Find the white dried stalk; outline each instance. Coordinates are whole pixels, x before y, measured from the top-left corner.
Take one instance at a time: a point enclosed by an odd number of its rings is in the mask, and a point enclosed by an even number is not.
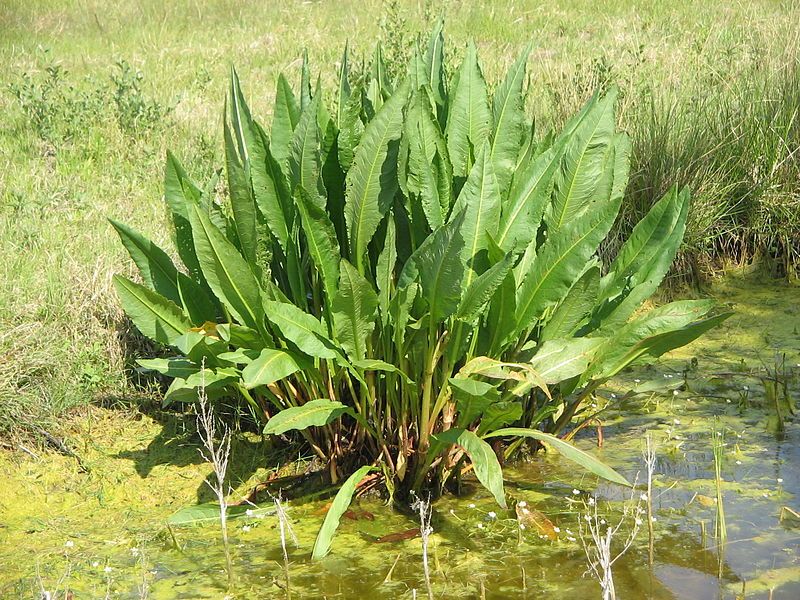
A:
[[[228,507],[226,495],[225,482],[230,455],[231,438],[230,431],[226,425],[223,426],[221,439],[217,442],[217,435],[216,420],[209,404],[205,388],[205,360],[201,366],[201,385],[198,390],[197,421],[197,428],[206,452],[199,451],[205,461],[211,464],[216,479],[212,482],[207,479],[206,483],[218,499],[220,510],[220,524],[226,563],[226,569],[229,588],[233,582],[233,573],[227,525],[227,511]]]
[[[430,502],[430,498],[427,500],[416,498],[412,504],[411,508],[418,511],[420,518],[420,535],[422,540],[423,562],[424,574],[427,590],[429,600],[433,600],[433,592],[431,582],[428,555],[428,548],[429,538],[433,530],[430,524],[432,509]]]
[[[634,498],[635,490],[629,502],[624,505],[623,513],[616,525],[610,525],[598,513],[596,498],[592,497],[584,504],[586,511],[582,516],[579,512],[578,525],[580,538],[587,558],[589,570],[601,585],[603,600],[616,600],[612,568],[615,562],[626,553],[631,546],[642,524],[642,516],[646,511],[641,505],[644,498],[642,494],[637,502]],[[620,550],[614,555],[612,548],[612,542],[624,523],[633,518],[633,527],[624,541]]]

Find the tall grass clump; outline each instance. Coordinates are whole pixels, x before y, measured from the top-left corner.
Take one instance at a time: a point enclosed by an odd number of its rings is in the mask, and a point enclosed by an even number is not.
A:
[[[468,466],[501,506],[505,506],[502,472],[495,450],[509,456],[526,440],[543,443],[600,476],[627,485],[621,475],[556,436],[585,411],[596,388],[631,363],[647,361],[696,338],[728,315],[710,316],[711,301],[678,301],[649,311],[639,310],[669,269],[683,237],[689,201],[689,191],[671,188],[636,226],[612,263],[603,266],[596,254],[617,218],[628,177],[631,141],[615,127],[616,89],[594,95],[560,132],[537,132],[525,112],[527,49],[490,94],[472,43],[452,78],[448,78],[440,24],[424,48],[415,48],[406,71],[391,79],[377,50],[367,76],[352,83],[345,50],[332,103],[303,61],[299,91],[280,74],[269,131],[250,113],[236,73],[232,73],[224,120],[227,198],[218,193],[218,182],[194,183],[172,153],[166,158],[165,193],[181,268],[146,237],[120,222],[112,222],[140,272],[141,284],[117,275],[115,285],[125,311],[143,334],[172,349],[172,357],[139,360],[140,365],[173,379],[163,402],[195,402],[201,381],[209,398],[238,397],[269,435],[286,436],[306,444],[325,463],[332,482],[349,475],[326,518],[314,551],[315,558],[327,553],[332,533],[362,477],[379,468],[387,486],[403,498],[426,490],[438,495]]]
[[[662,194],[673,185],[688,186],[694,191],[683,255],[689,261],[683,268],[696,278],[704,265],[730,262],[743,265],[768,258],[777,274],[793,275],[800,264],[800,133],[800,63],[795,58],[780,68],[759,69],[754,66],[724,86],[676,91],[649,90],[631,111],[633,142],[632,176],[618,229],[623,236],[650,209],[654,195]]]

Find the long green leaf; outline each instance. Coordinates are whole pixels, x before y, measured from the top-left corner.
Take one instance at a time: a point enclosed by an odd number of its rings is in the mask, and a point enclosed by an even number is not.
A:
[[[520,333],[533,325],[543,314],[546,309],[556,304],[568,291],[581,275],[586,264],[610,230],[619,209],[619,199],[615,202],[608,202],[594,213],[567,225],[553,235],[548,237],[534,263],[533,268],[522,282],[517,294],[516,332]]]
[[[500,193],[504,196],[516,167],[526,124],[524,107],[525,99],[524,87],[526,75],[526,67],[531,48],[530,42],[508,71],[505,79],[494,93],[492,109],[495,128],[492,139],[490,156],[493,163]]]
[[[338,289],[340,253],[336,232],[326,211],[318,207],[306,191],[302,188],[298,188],[295,197],[307,243],[308,250],[321,277],[325,292],[328,301],[334,298]]]
[[[585,372],[599,346],[605,342],[605,338],[574,338],[551,340],[545,342],[530,362],[531,366],[542,378],[549,385],[555,384],[581,374]]]
[[[318,118],[320,98],[316,97],[302,112],[300,120],[293,134],[291,150],[288,161],[291,180],[291,191],[298,187],[305,189],[319,207],[324,209],[326,194],[322,178],[321,133],[319,129]]]
[[[165,252],[150,240],[137,231],[120,222],[108,219],[119,235],[122,242],[138,269],[144,282],[148,287],[177,304],[181,303],[178,287],[178,271],[169,257]]]
[[[446,104],[447,100],[446,81],[444,70],[444,49],[443,21],[440,17],[437,21],[431,33],[425,53],[423,58],[427,74],[428,84],[431,90],[438,109],[440,123],[444,123]]]
[[[502,469],[492,447],[473,432],[465,429],[451,429],[433,436],[438,444],[455,444],[464,449],[472,463],[475,474],[479,481],[493,496],[498,504],[503,508],[507,507],[504,491]]]
[[[408,141],[408,160],[407,191],[419,196],[426,219],[431,230],[435,230],[443,224],[445,216],[450,206],[452,172],[443,135],[431,111],[427,90],[420,90],[412,96],[406,119],[406,137]]]
[[[526,437],[535,439],[554,449],[566,458],[593,473],[611,482],[630,487],[631,485],[624,477],[592,455],[559,438],[537,430],[521,428],[506,428],[492,432],[484,437],[488,438],[505,436],[512,437]]]
[[[582,326],[588,322],[593,310],[597,303],[600,278],[600,267],[596,264],[590,264],[583,274],[570,289],[566,296],[559,304],[543,328],[539,336],[540,343],[559,338],[568,338],[575,334]]]
[[[189,360],[181,358],[170,358],[168,359],[159,358],[155,359],[141,359],[136,362],[145,370],[150,371],[154,371],[172,378],[178,377],[185,379],[194,374],[200,371],[200,366]]]
[[[328,339],[325,327],[312,315],[289,303],[269,300],[264,300],[267,318],[280,332],[283,337],[293,343],[303,352],[314,357],[334,359],[339,356],[333,343]]]
[[[196,203],[200,201],[201,191],[191,180],[178,160],[171,152],[167,150],[167,157],[164,175],[164,197],[172,216],[176,247],[181,260],[195,280],[202,281],[202,276],[194,247],[188,214],[187,203]]]
[[[552,190],[553,178],[560,163],[566,139],[545,151],[515,173],[507,201],[503,204],[496,242],[505,251],[526,248],[535,237]]]
[[[285,168],[290,154],[293,135],[294,130],[300,120],[300,110],[293,92],[285,76],[281,73],[278,77],[271,132],[271,152],[278,164]]]
[[[303,405],[284,409],[272,417],[267,423],[263,431],[264,435],[279,435],[291,430],[303,430],[312,426],[323,426],[335,420],[350,410],[349,408],[340,402],[326,399],[318,399],[307,402]]]
[[[259,286],[248,264],[236,249],[200,209],[194,205],[189,212],[195,246],[203,273],[213,292],[240,323],[260,332],[264,333],[263,310]]]
[[[114,220],[110,220],[139,270],[145,284],[151,289],[185,309],[193,323],[200,325],[207,320],[212,321],[216,319],[216,310],[205,289],[196,282],[177,270],[168,255],[160,248],[140,233],[129,227]]]
[[[242,371],[242,377],[245,387],[249,389],[259,386],[269,384],[289,376],[302,368],[295,358],[289,352],[275,349],[263,349],[257,358],[248,364]]]
[[[551,234],[572,223],[576,218],[590,203],[603,171],[608,147],[612,142],[614,131],[614,106],[617,94],[616,89],[612,89],[592,107],[577,126],[566,147],[562,167],[556,176],[554,201],[544,216]]]
[[[487,307],[489,302],[510,271],[513,261],[513,256],[510,252],[505,257],[475,279],[464,292],[456,312],[456,318],[467,323],[473,323],[481,316]]]
[[[384,326],[389,325],[389,307],[394,288],[395,269],[397,261],[397,242],[396,229],[392,211],[387,216],[387,225],[383,248],[379,256],[376,266],[376,283],[378,291],[378,298],[381,315],[381,320]]]
[[[646,354],[653,356],[649,340],[654,337],[680,330],[703,318],[715,306],[712,300],[689,300],[669,303],[651,310],[615,331],[605,344],[599,348],[591,365],[584,377],[589,378],[601,379],[613,376],[625,367]]]
[[[461,296],[464,265],[462,258],[463,240],[460,231],[464,217],[462,212],[454,219],[447,223],[427,238],[409,260],[419,270],[419,278],[423,294],[428,303],[432,323],[439,323],[451,315],[457,307]]]
[[[312,560],[318,560],[327,555],[330,550],[332,539],[339,525],[341,517],[347,510],[350,504],[357,485],[367,474],[376,468],[369,466],[363,466],[348,478],[337,493],[326,515],[316,539],[312,552]]]
[[[367,280],[346,260],[341,260],[338,293],[331,304],[334,328],[337,340],[345,350],[350,359],[356,361],[363,360],[366,356],[370,338],[375,327],[378,298],[375,292]]]
[[[446,133],[449,156],[453,166],[453,172],[456,177],[466,177],[471,169],[475,153],[479,151],[489,139],[492,128],[492,114],[489,106],[487,86],[478,63],[477,52],[474,43],[469,43],[465,56],[457,74],[457,82],[451,94],[451,104],[448,111]]]
[[[193,326],[191,322],[176,304],[144,286],[133,282],[116,274],[113,278],[114,285],[124,310],[136,327],[146,336],[160,343],[170,345]]]
[[[625,286],[619,296],[612,298],[601,307],[596,317],[602,330],[612,330],[623,325],[639,306],[655,292],[669,269],[680,247],[685,231],[689,205],[689,195],[688,190],[684,190],[677,196],[677,203],[679,214],[674,222],[671,230],[648,261],[638,267],[636,271],[627,278]],[[609,296],[614,289],[612,285],[606,291],[605,295]]]
[[[352,166],[347,174],[347,182],[345,211],[351,259],[361,274],[366,273],[364,258],[369,243],[392,202],[397,188],[397,155],[402,127],[402,111],[408,92],[408,83],[398,89],[369,123],[356,150]]]
[[[453,215],[463,213],[463,220],[460,231],[464,244],[462,252],[462,260],[468,267],[462,284],[467,289],[478,274],[480,258],[479,254],[488,248],[488,236],[495,237],[497,230],[501,205],[500,193],[489,152],[489,147],[486,143],[481,149],[467,180],[460,193],[453,207]]]

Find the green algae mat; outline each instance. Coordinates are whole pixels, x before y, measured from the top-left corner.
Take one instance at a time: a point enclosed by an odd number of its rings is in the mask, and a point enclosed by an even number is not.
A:
[[[186,509],[213,500],[205,479],[209,473],[191,424],[171,414],[142,415],[128,410],[94,408],[72,420],[67,438],[82,460],[22,447],[0,452],[0,598],[382,598],[427,597],[417,520],[374,499],[355,501],[333,541],[332,554],[318,562],[309,559],[329,498],[289,501],[288,574],[285,570],[278,523],[271,504],[234,506],[230,516],[235,587],[228,590],[224,554],[212,508]],[[643,438],[649,434],[657,452],[653,494],[654,565],[648,565],[648,529],[641,526],[628,551],[612,567],[618,598],[766,598],[794,600],[800,595],[800,422],[791,414],[800,394],[800,289],[778,283],[730,278],[713,286],[712,295],[736,311],[735,316],[704,338],[649,367],[626,372],[598,395],[599,418],[578,432],[576,443],[641,485],[646,472],[642,457]],[[585,552],[587,507],[596,508],[599,520],[623,524],[612,548],[620,549],[635,522],[622,514],[640,495],[581,473],[556,456],[538,455],[529,462],[507,466],[507,491],[512,509],[500,511],[489,494],[466,478],[462,495],[435,502],[428,551],[434,598],[600,598],[600,585],[590,576]],[[235,439],[230,472],[231,502],[241,502],[256,485],[275,475],[304,469],[303,458],[281,454],[253,435]],[[720,489],[727,527],[727,541],[722,547],[715,537],[717,487],[712,449],[712,432],[724,434]]]

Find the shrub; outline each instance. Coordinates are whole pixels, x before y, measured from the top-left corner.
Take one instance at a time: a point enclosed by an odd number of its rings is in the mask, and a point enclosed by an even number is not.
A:
[[[308,65],[304,61],[299,99],[280,74],[270,132],[252,117],[234,71],[227,100],[224,124],[228,201],[220,204],[214,196],[215,182],[202,188],[189,179],[175,157],[168,154],[164,187],[183,271],[160,248],[123,224],[113,223],[141,273],[143,285],[115,276],[116,287],[126,312],[143,334],[175,350],[175,357],[139,361],[142,366],[173,378],[164,402],[193,401],[202,382],[209,397],[240,396],[271,435],[299,435],[328,466],[333,481],[355,471],[339,494],[352,494],[355,484],[372,466],[381,468],[387,489],[403,495],[426,488],[438,493],[470,463],[479,481],[505,506],[502,475],[496,452],[513,453],[525,438],[540,441],[601,476],[625,485],[624,477],[554,435],[587,410],[587,401],[601,384],[631,363],[647,361],[694,339],[728,315],[709,316],[711,301],[683,301],[640,312],[669,268],[684,233],[690,194],[673,188],[639,223],[612,263],[603,267],[595,255],[617,216],[628,176],[629,137],[615,130],[615,90],[595,95],[560,133],[537,136],[524,110],[527,50],[490,97],[472,44],[451,81],[444,74],[443,34],[438,26],[424,51],[415,50],[404,78],[390,82],[377,54],[369,76],[351,88],[345,51],[332,112],[319,86],[312,94]],[[333,510],[324,530],[330,534],[337,518]],[[314,555],[328,551],[323,539]]]

